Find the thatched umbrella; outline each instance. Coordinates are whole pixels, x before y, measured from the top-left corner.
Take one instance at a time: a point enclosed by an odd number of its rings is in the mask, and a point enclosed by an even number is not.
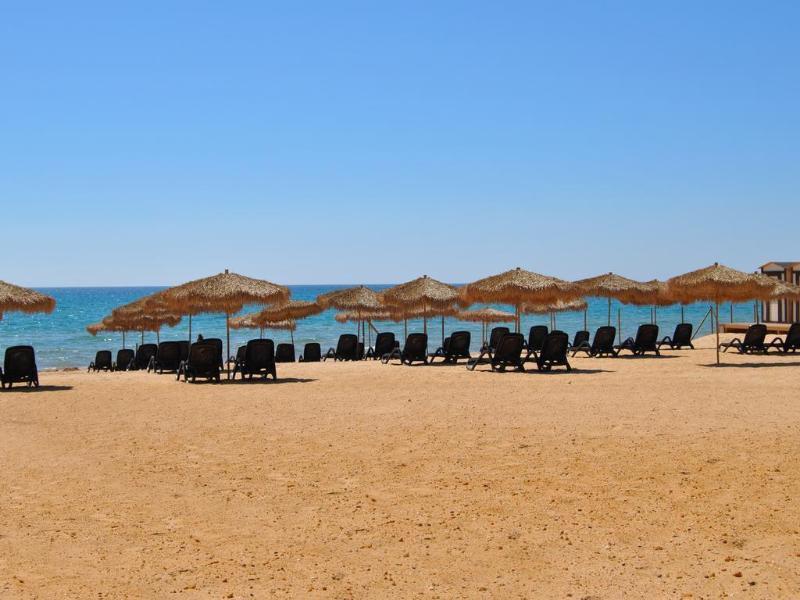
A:
[[[291,319],[272,321],[257,318],[258,313],[251,313],[240,316],[230,319],[230,327],[234,329],[260,329],[260,338],[263,338],[263,333],[264,329],[288,330],[291,336],[292,344],[294,344],[293,333],[296,329],[296,324],[295,320]]]
[[[515,306],[515,329],[519,332],[520,324],[520,307],[527,303],[544,303],[570,299],[580,295],[579,291],[569,282],[556,278],[517,268],[497,275],[491,276],[466,285],[461,290],[462,298],[469,303],[485,303],[498,302]]]
[[[325,309],[315,302],[303,301],[289,301],[279,305],[268,307],[256,313],[252,313],[245,316],[260,329],[268,328],[277,329],[285,329],[288,327],[275,327],[269,324],[280,323],[287,325],[291,322],[292,326],[291,331],[295,331],[296,327],[295,321],[321,312]],[[292,344],[294,342],[292,333]]]
[[[709,301],[714,302],[715,308],[716,330],[716,352],[717,364],[720,364],[719,345],[719,303],[727,301],[736,302],[747,301],[755,299],[767,299],[774,287],[757,276],[714,263],[714,265],[671,278],[667,281],[668,291],[671,296],[682,302]]]
[[[223,273],[189,282],[164,291],[163,296],[165,303],[183,314],[196,314],[206,312],[223,312],[226,317],[227,356],[230,356],[230,317],[241,310],[246,304],[259,304],[263,305],[288,301],[290,294],[288,288],[263,280],[256,279],[230,272],[226,269]]]
[[[34,290],[5,282],[0,280],[0,320],[4,312],[22,312],[30,314],[39,312],[50,313],[54,310],[56,304],[55,299]]]
[[[482,323],[482,344],[487,344],[487,339],[486,331],[488,323],[492,323],[511,322],[516,320],[516,315],[508,312],[492,308],[483,308],[479,309],[466,311],[461,311],[456,314],[456,318],[463,321],[478,322]]]
[[[116,308],[112,312],[112,317],[118,322],[127,324],[130,330],[141,331],[143,344],[145,331],[153,331],[159,334],[160,328],[164,325],[172,327],[181,322],[181,315],[173,308],[167,305],[163,297],[163,292],[157,292]]]
[[[636,281],[610,272],[574,282],[575,286],[586,296],[602,297],[607,299],[608,307],[608,325],[611,326],[611,300],[616,299],[622,302],[631,303],[638,301],[649,290],[643,282]]]
[[[122,344],[123,350],[126,346],[126,333],[129,329],[123,324],[110,316],[105,317],[99,322],[91,324],[86,327],[87,332],[94,336],[101,332],[122,332]]]
[[[369,312],[380,310],[383,306],[381,302],[379,294],[369,288],[362,285],[344,289],[332,291],[318,296],[316,300],[317,304],[324,309],[333,308],[342,311],[353,311],[358,315],[362,315]],[[359,318],[357,328],[357,337],[363,342],[360,323],[363,321],[363,316]]]
[[[645,289],[643,293],[631,299],[629,303],[641,306],[647,305],[651,306],[651,322],[657,325],[657,307],[662,306],[669,306],[676,303],[675,299],[671,296],[669,288],[666,282],[656,279],[643,282]],[[681,315],[681,321],[683,321],[683,305],[681,305],[682,312]]]
[[[549,314],[551,322],[551,329],[556,329],[556,321],[555,314],[559,312],[578,312],[585,311],[588,306],[585,300],[578,298],[566,301],[559,300],[553,303],[543,304],[527,304],[522,307],[522,313],[541,314]]]
[[[423,332],[427,335],[427,317],[441,316],[442,334],[442,344],[444,344],[444,317],[454,312],[456,305],[462,302],[459,292],[455,287],[424,275],[421,277],[395,286],[386,290],[380,295],[384,304],[397,310],[421,312],[423,320]]]

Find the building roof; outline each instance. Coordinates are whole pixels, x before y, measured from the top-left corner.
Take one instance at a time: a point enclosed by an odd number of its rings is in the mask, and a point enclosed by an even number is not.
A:
[[[800,261],[773,261],[765,264],[760,267],[762,271],[782,271],[787,268],[798,269],[800,268]]]

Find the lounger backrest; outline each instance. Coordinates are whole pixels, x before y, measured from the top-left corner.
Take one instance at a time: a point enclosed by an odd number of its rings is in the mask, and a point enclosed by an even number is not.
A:
[[[616,328],[612,326],[601,326],[596,332],[592,344],[592,352],[606,352],[613,351],[614,342],[616,335]]]
[[[489,348],[496,348],[499,341],[503,335],[510,333],[510,328],[503,326],[495,327],[491,330],[489,340]]]
[[[102,350],[97,352],[95,358],[94,365],[96,369],[100,369],[111,368],[112,364],[112,355],[111,351],[107,350]]]
[[[375,355],[379,357],[392,351],[395,345],[395,334],[392,332],[380,332],[375,339]]]
[[[674,345],[690,345],[693,331],[693,325],[690,323],[681,323],[676,326],[672,340]]]
[[[468,331],[454,331],[448,339],[449,341],[445,349],[447,354],[453,356],[468,356],[471,342],[471,333]]]
[[[337,345],[336,355],[340,358],[350,359],[351,360],[356,359],[356,355],[358,346],[358,337],[354,334],[342,334],[339,338]]]
[[[766,325],[762,324],[753,324],[747,330],[743,344],[745,346],[751,346],[755,347],[762,346],[766,337],[767,331]]]
[[[222,367],[224,363],[223,352],[223,340],[219,338],[205,338],[202,343],[213,345],[217,349],[219,365]]]
[[[269,339],[254,339],[247,342],[245,357],[245,367],[247,371],[253,372],[262,370],[272,365],[275,361],[275,348],[273,340]]]
[[[507,333],[500,338],[494,352],[494,362],[516,362],[520,360],[522,351],[525,345],[525,337],[520,333]]]
[[[190,342],[187,340],[182,340],[177,342],[180,352],[179,357],[180,355],[180,360],[186,360],[189,358]]]
[[[655,349],[657,341],[659,329],[657,325],[651,324],[643,324],[638,327],[634,345],[640,348]]]
[[[135,355],[134,351],[131,349],[120,349],[117,354],[116,366],[118,370],[126,370],[133,360]]]
[[[138,368],[143,369],[147,367],[151,358],[157,354],[158,347],[154,344],[143,344],[138,347],[136,352],[135,363]]]
[[[537,325],[530,328],[528,342],[528,348],[538,352],[543,346],[544,340],[548,334],[548,327],[543,325]]]
[[[295,352],[294,345],[290,343],[279,343],[276,349],[275,356],[276,362],[295,362]]]
[[[157,360],[160,368],[168,370],[177,370],[181,360],[181,346],[180,342],[174,341],[165,341],[158,344]]]
[[[800,346],[800,322],[794,322],[790,327],[785,339],[785,347],[796,347]]]
[[[219,358],[217,344],[207,342],[209,340],[203,340],[205,341],[192,344],[190,348],[189,360],[189,364],[192,369],[197,372],[210,372],[219,368]]]
[[[585,330],[580,330],[575,333],[573,344],[574,347],[578,347],[584,344],[589,342],[590,336],[589,332]]]
[[[540,359],[550,361],[562,361],[566,360],[569,343],[568,335],[562,331],[555,330],[546,335],[540,354]]]
[[[236,361],[238,362],[242,362],[244,361],[246,357],[247,345],[245,345],[237,348]]]
[[[37,370],[35,360],[34,350],[32,346],[23,345],[19,346],[8,347],[5,352],[3,372],[5,377],[9,379],[15,379],[21,377],[27,377],[35,375]]]
[[[321,350],[320,343],[315,342],[305,344],[303,354],[303,358],[304,362],[321,362]]]
[[[408,335],[403,353],[408,359],[417,360],[424,360],[427,356],[427,346],[428,338],[427,334],[421,333],[413,333]]]

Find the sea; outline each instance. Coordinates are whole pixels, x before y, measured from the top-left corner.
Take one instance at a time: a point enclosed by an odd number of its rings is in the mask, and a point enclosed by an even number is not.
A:
[[[62,287],[58,288],[36,288],[56,299],[56,308],[52,314],[36,314],[6,313],[0,321],[0,354],[5,347],[24,344],[34,346],[39,369],[85,368],[99,350],[117,350],[123,347],[122,333],[103,333],[93,336],[86,331],[87,325],[99,321],[116,307],[165,288],[157,287]],[[660,326],[660,336],[672,335],[675,325],[681,321],[681,306],[659,307],[653,315],[652,307],[627,305],[612,301],[612,326],[621,321],[620,338],[634,336],[638,325],[654,321]],[[301,354],[304,343],[319,342],[324,350],[334,346],[340,333],[356,333],[356,324],[336,322],[334,309],[298,321],[294,339],[297,354]],[[571,334],[583,328],[585,318],[590,331],[608,323],[608,303],[604,298],[589,298],[587,311],[558,313],[556,317],[556,327]],[[133,348],[143,342],[188,339],[188,318],[176,326],[163,328],[159,333],[128,333],[125,337],[126,347]],[[225,315],[211,313],[192,317],[192,336],[217,337],[225,339]],[[698,335],[712,334],[708,303],[698,303],[683,307],[683,320],[693,323]],[[752,322],[756,316],[753,303],[721,306],[720,321]],[[313,301],[319,294],[351,286],[344,285],[290,285],[292,299]],[[445,334],[457,330],[472,331],[472,349],[477,352],[481,338],[481,324],[444,318]],[[434,318],[427,321],[430,351],[441,345],[441,319]],[[259,336],[258,330],[235,330],[231,329],[231,352],[248,340]],[[521,331],[526,334],[531,326],[539,324],[550,325],[550,315],[522,315]],[[392,331],[401,340],[405,330],[403,322],[373,322],[377,331]],[[290,341],[290,332],[265,330],[264,335],[277,343]],[[423,319],[408,320],[407,333],[423,332]],[[393,284],[369,285],[377,292]],[[260,310],[255,306],[244,308],[241,314]],[[513,312],[513,307],[500,305],[491,306]],[[374,340],[374,330],[367,334]]]

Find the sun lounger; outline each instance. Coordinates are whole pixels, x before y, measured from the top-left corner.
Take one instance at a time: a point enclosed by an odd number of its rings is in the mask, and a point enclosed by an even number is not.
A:
[[[394,348],[392,352],[381,357],[382,362],[387,363],[392,359],[399,359],[402,364],[410,365],[415,362],[421,362],[427,365],[427,343],[428,339],[427,334],[419,333],[413,333],[408,335],[403,349]]]
[[[529,331],[529,336],[526,345],[527,352],[525,357],[525,361],[531,360],[531,355],[535,361],[538,357],[538,352],[542,349],[544,341],[548,333],[548,327],[543,325],[537,325],[531,327]]]
[[[303,353],[300,357],[300,362],[321,362],[321,350],[320,343],[312,342],[305,344],[304,348]]]
[[[668,346],[672,349],[681,349],[684,347],[694,348],[692,341],[693,324],[689,323],[681,323],[676,326],[673,336],[665,336],[657,345],[659,349],[664,345]]]
[[[24,383],[29,387],[39,387],[38,371],[35,359],[34,349],[32,346],[22,345],[18,346],[8,347],[5,352],[3,368],[0,371],[0,383],[2,387],[11,389],[14,383]]]
[[[87,370],[88,372],[95,371],[95,372],[103,370],[108,371],[113,371],[112,353],[108,350],[101,350],[96,353],[95,360],[91,362]]]
[[[135,356],[134,349],[120,349],[117,354],[116,360],[113,366],[113,371],[127,371],[133,363]]]
[[[155,344],[143,344],[137,347],[134,360],[130,367],[131,370],[144,370],[148,368],[151,360],[156,355],[158,346]]]
[[[238,371],[242,376],[242,380],[246,374],[250,380],[255,375],[265,378],[270,374],[276,380],[276,372],[275,349],[273,340],[269,339],[255,339],[249,341],[245,347],[244,358],[234,368],[233,379]]]
[[[590,333],[585,330],[580,330],[575,333],[573,341],[568,350],[571,351],[575,351],[579,349],[585,345],[590,346],[589,342],[590,340]]]
[[[555,366],[565,366],[568,371],[572,370],[567,358],[569,343],[569,339],[567,334],[561,331],[554,330],[546,336],[541,349],[536,360],[537,366],[540,371],[549,371]]]
[[[791,325],[789,330],[786,335],[785,338],[777,337],[770,341],[766,346],[767,350],[774,348],[780,353],[784,354],[793,353],[800,349],[800,323],[795,322]]]
[[[200,377],[220,383],[220,359],[219,350],[216,344],[209,343],[209,339],[205,341],[192,344],[190,348],[188,360],[181,361],[177,374],[178,381],[183,374],[184,382],[190,379],[194,383],[197,377]]]
[[[651,324],[643,324],[638,327],[636,337],[627,339],[621,344],[614,347],[617,355],[623,350],[628,350],[637,356],[642,356],[647,352],[654,352],[657,356],[661,355],[657,345],[659,329],[657,325]]]
[[[159,342],[157,351],[151,362],[148,373],[152,367],[152,371],[158,371],[160,374],[164,372],[177,372],[183,360],[188,360],[188,352],[185,359],[182,359],[181,342],[174,341]]]
[[[456,331],[451,334],[451,336],[445,339],[445,346],[438,348],[435,352],[430,355],[431,363],[433,363],[435,358],[442,357],[444,363],[452,363],[457,364],[459,359],[466,359],[468,360],[472,358],[469,350],[471,341],[471,335],[469,331]]]
[[[392,352],[396,345],[395,333],[391,332],[379,332],[376,337],[374,348],[371,348],[367,353],[367,358],[371,358],[374,360],[378,360],[384,355]]]
[[[290,343],[278,343],[275,353],[275,361],[278,363],[291,363],[295,362],[295,352],[294,345]]]
[[[726,353],[728,349],[733,348],[743,354],[766,353],[768,349],[764,342],[767,334],[767,327],[763,324],[753,324],[748,329],[743,340],[737,337],[729,342],[724,342],[719,344],[719,349]]]
[[[504,372],[508,367],[513,367],[517,370],[524,371],[522,353],[526,346],[526,342],[524,336],[519,333],[507,333],[499,341],[492,355],[490,362],[492,371]]]
[[[614,349],[614,342],[616,335],[616,328],[612,326],[601,326],[595,333],[592,343],[584,342],[579,346],[572,349],[574,358],[578,352],[583,352],[592,357],[613,356],[617,355]]]
[[[323,360],[327,360],[328,358],[332,358],[336,361],[341,361],[356,360],[359,342],[357,336],[354,334],[341,334],[338,340],[336,349],[329,349]]]

